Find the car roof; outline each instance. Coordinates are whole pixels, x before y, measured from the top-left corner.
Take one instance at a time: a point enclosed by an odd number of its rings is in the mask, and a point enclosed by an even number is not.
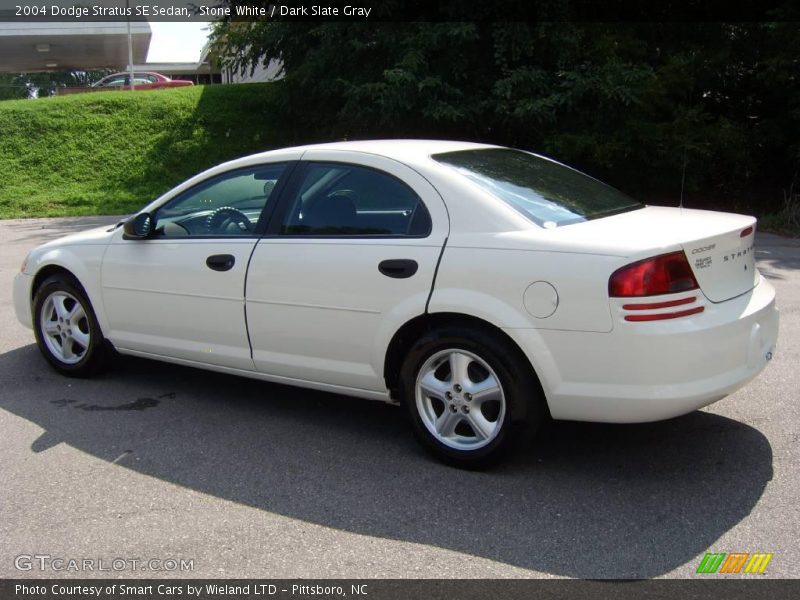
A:
[[[241,158],[231,162],[230,166],[239,161],[250,163],[254,159],[259,158],[268,159],[277,154],[292,151],[304,151],[323,150],[357,152],[377,155],[393,159],[405,163],[413,163],[439,153],[485,148],[496,148],[497,146],[472,142],[416,139],[383,139],[378,140],[346,141],[298,146],[256,154]]]
[[[140,71],[136,70],[138,71],[134,71],[134,75],[153,75],[166,78],[167,77],[157,72],[147,71]],[[103,77],[103,79],[111,77],[122,76],[128,76],[130,73],[127,71],[123,72],[119,72],[113,73]]]

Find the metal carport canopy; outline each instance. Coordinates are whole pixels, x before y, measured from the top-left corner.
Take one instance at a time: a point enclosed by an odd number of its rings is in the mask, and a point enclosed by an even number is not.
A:
[[[52,22],[6,23],[0,22],[0,72],[20,72],[78,70],[106,68],[124,69],[128,63],[127,22],[95,22],[63,23]],[[151,29],[147,21],[132,21],[131,26],[134,63],[145,63],[151,37]]]

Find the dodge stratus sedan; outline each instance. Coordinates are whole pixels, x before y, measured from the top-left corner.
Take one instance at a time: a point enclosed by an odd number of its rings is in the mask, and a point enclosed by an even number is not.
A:
[[[779,328],[774,289],[755,268],[753,248],[755,218],[741,215],[642,205],[605,184],[548,158],[520,150],[460,142],[392,140],[338,143],[274,150],[219,165],[180,184],[122,224],[71,235],[31,251],[15,281],[14,298],[19,321],[33,329],[44,359],[64,375],[84,376],[98,371],[111,351],[404,405],[420,443],[443,460],[462,466],[480,466],[496,460],[519,439],[530,439],[543,417],[620,423],[658,420],[684,414],[723,398],[757,375],[772,356]]]

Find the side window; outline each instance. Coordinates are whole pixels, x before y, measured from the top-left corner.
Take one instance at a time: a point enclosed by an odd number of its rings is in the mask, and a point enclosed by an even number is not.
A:
[[[393,176],[373,169],[338,163],[310,163],[306,168],[302,181],[282,225],[281,231],[283,235],[365,236],[376,235],[406,236],[425,237],[432,231],[430,215],[419,197],[405,184]]]
[[[182,193],[159,208],[154,215],[156,237],[217,236],[223,237],[252,235],[264,208],[273,196],[274,189],[285,168],[285,164],[281,163],[237,170],[209,179]]]
[[[127,77],[119,77],[117,78],[109,79],[102,84],[103,87],[120,87],[124,85],[127,85],[128,79]]]

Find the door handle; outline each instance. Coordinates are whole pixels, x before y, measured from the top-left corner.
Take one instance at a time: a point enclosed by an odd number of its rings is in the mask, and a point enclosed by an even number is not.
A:
[[[378,269],[384,275],[393,278],[408,278],[414,275],[418,269],[418,264],[416,261],[408,259],[390,259],[379,262]]]
[[[228,271],[235,265],[235,256],[228,254],[210,255],[206,260],[206,265],[211,269],[217,271]]]

